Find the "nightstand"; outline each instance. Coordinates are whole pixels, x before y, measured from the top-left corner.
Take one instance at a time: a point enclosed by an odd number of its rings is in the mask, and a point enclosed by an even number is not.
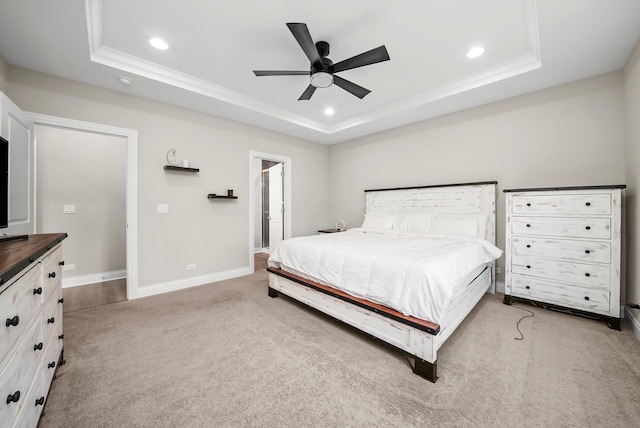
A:
[[[318,230],[318,233],[333,233],[344,232],[347,230],[345,229],[341,229],[331,228],[333,229],[328,229]]]

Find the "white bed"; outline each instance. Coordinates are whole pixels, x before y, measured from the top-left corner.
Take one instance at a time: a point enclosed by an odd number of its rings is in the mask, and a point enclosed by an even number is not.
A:
[[[495,291],[494,261],[503,253],[495,245],[495,200],[496,182],[477,183],[370,190],[366,191],[366,214],[362,227],[339,233],[302,237],[286,240],[276,248],[269,258],[269,296],[276,297],[280,292],[365,332],[415,357],[414,373],[435,382],[437,378],[437,351],[485,293]]]

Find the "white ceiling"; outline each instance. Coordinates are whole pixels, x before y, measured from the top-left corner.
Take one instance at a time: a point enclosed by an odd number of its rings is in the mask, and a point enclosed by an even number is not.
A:
[[[389,0],[385,1],[329,0],[0,0],[0,54],[7,63],[219,116],[323,144],[332,144],[467,108],[622,68],[640,37],[640,0]],[[297,101],[309,83],[308,76],[256,77],[251,70],[308,70],[309,61],[287,27],[286,22],[306,22],[314,41],[329,41],[334,63],[385,44],[391,60],[342,72],[338,75],[372,91],[362,100],[336,86],[317,90],[310,101]],[[147,43],[150,37],[162,37],[171,47],[166,51],[158,51]],[[465,57],[468,48],[480,44],[487,50],[483,56],[472,60]],[[117,76],[127,76],[134,82],[129,88],[118,83]],[[323,115],[324,108],[331,107],[337,112],[332,116]]]

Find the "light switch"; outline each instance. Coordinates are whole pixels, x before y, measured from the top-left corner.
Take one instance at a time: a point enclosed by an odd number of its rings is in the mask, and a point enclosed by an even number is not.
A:
[[[168,210],[169,212],[168,204],[157,204],[157,213],[168,213]]]
[[[63,205],[63,213],[66,214],[75,214],[76,212],[76,206],[74,205]]]

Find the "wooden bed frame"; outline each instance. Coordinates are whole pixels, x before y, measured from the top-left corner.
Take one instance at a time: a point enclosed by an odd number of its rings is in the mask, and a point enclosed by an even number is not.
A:
[[[283,270],[271,267],[267,268],[269,279],[268,295],[273,298],[282,293],[313,308],[385,342],[415,358],[414,373],[433,382],[437,381],[437,351],[478,302],[486,292],[495,293],[495,262],[491,262],[474,272],[468,279],[468,283],[440,324],[405,315],[382,305],[358,298],[331,287],[299,277]],[[485,239],[495,245],[495,213],[496,181],[486,182],[385,189],[365,190],[367,214],[435,213],[440,214],[485,214],[487,219]]]

